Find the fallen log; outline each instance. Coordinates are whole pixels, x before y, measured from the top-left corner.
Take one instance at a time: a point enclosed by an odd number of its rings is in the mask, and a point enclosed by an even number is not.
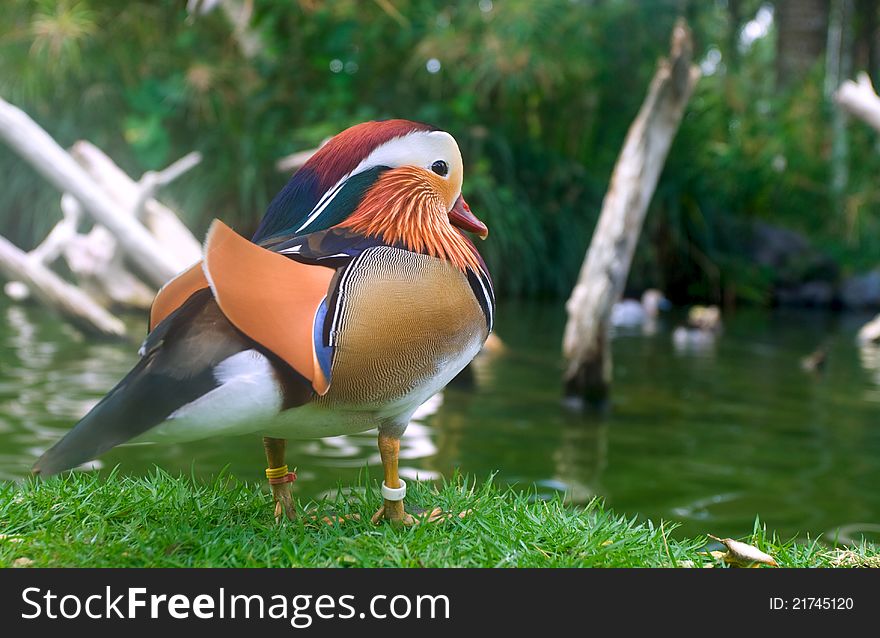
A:
[[[645,101],[630,128],[612,174],[610,185],[603,202],[600,216],[576,284],[566,305],[568,316],[563,342],[563,351],[566,362],[564,385],[567,399],[580,406],[585,403],[600,407],[607,401],[611,380],[611,363],[609,321],[612,306],[621,297],[647,209],[691,93],[700,76],[699,68],[692,64],[692,39],[686,22],[680,19],[674,28],[669,59],[662,59],[652,80]]]
[[[71,193],[96,222],[106,227],[118,241],[125,253],[152,284],[160,286],[181,271],[174,259],[168,255],[142,224],[132,215],[128,214],[102,190],[95,180],[38,125],[24,112],[0,98],[0,137],[59,190]]]
[[[68,193],[61,197],[62,219],[56,224],[43,241],[26,255],[30,262],[38,263],[47,268],[56,260],[63,257],[78,286],[93,300],[107,309],[112,306],[148,310],[156,293],[127,270],[115,239],[105,227],[96,224],[87,234],[80,234],[77,229],[83,215],[80,203]],[[30,296],[28,285],[18,281],[10,281],[3,287],[8,296],[18,301],[22,301]]]
[[[118,243],[106,228],[96,224],[87,234],[74,233],[62,247],[62,253],[70,271],[76,279],[78,285],[94,299],[106,307],[115,306],[145,310],[151,306],[156,291],[145,284],[127,269],[122,252],[118,248]],[[71,194],[64,194],[61,200],[61,207],[65,218],[82,218],[82,206]]]
[[[157,188],[167,184],[198,164],[201,160],[201,154],[191,153],[162,171],[145,173],[140,182],[135,182],[100,149],[87,141],[78,141],[70,148],[70,154],[103,189],[121,209],[141,220],[180,272],[201,259],[201,244],[173,210],[158,201],[153,197]]]
[[[80,289],[66,282],[38,261],[29,258],[27,254],[0,235],[0,269],[8,278],[25,283],[33,294],[44,303],[83,331],[104,337],[117,339],[125,336],[126,330],[122,322],[99,305]]]

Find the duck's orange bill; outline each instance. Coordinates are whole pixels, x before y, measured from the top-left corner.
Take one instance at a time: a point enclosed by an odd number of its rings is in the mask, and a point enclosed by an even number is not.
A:
[[[474,215],[464,198],[460,195],[454,204],[453,208],[449,211],[448,216],[451,224],[470,232],[477,234],[480,238],[485,240],[488,235],[488,229],[486,225]]]
[[[216,219],[209,229],[205,245],[204,270],[220,309],[235,327],[283,360],[311,382],[316,392],[322,395],[329,389],[329,382],[318,363],[313,335],[313,323],[319,306],[327,294],[334,270],[326,267],[302,264],[250,242]]]

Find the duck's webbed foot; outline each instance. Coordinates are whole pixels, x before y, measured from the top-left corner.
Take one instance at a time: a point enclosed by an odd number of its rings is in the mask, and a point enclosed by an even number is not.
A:
[[[281,523],[282,516],[288,520],[294,520],[297,516],[291,489],[291,485],[296,476],[294,472],[284,473],[290,478],[282,484],[272,484],[270,478],[270,485],[275,502],[274,515],[277,523]],[[285,470],[287,466],[283,466]]]
[[[405,511],[402,501],[391,501],[385,500],[385,502],[371,518],[372,524],[378,524],[381,520],[385,520],[395,525],[411,526],[419,523],[420,521]]]
[[[410,526],[422,523],[441,523],[452,519],[452,514],[445,512],[439,507],[435,507],[429,510],[418,508],[413,508],[415,515],[406,512],[402,506],[402,502],[386,501],[372,517],[371,520],[374,524],[378,524],[383,519],[395,524],[400,524],[406,526]],[[463,512],[457,516],[462,519],[468,512]]]

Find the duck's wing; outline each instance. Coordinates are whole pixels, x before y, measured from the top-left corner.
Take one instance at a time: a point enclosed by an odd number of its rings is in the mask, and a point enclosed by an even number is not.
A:
[[[319,344],[314,343],[315,321],[322,303],[326,297],[339,260],[330,253],[321,253],[319,244],[302,254],[283,254],[276,249],[262,248],[241,236],[216,219],[209,230],[205,244],[205,258],[165,285],[159,292],[151,307],[150,330],[155,330],[166,317],[177,309],[195,292],[209,288],[224,315],[236,328],[284,361],[300,374],[312,381],[316,392],[323,395],[329,387],[329,371],[320,365]]]
[[[150,438],[195,439],[217,434],[252,432],[279,411],[305,403],[329,388],[332,353],[324,333],[326,303],[338,258],[308,249],[295,259],[255,245],[216,221],[206,240],[204,264],[187,272],[164,288],[154,304],[156,324],[141,348],[142,357],[133,370],[55,446],[40,457],[33,471],[50,474],[74,467],[117,445],[149,432]]]
[[[215,299],[224,315],[236,328],[274,354],[311,381],[316,392],[321,395],[328,391],[330,380],[319,361],[318,345],[315,341],[315,323],[322,303],[328,294],[335,268],[303,263],[256,245],[233,231],[221,222],[215,221],[209,230],[205,246],[204,271]]]

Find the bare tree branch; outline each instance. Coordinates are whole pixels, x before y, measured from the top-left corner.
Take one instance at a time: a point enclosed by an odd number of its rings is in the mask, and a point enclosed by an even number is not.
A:
[[[880,98],[877,94],[868,75],[863,72],[858,75],[856,82],[849,80],[843,82],[834,96],[836,104],[852,115],[862,120],[875,129],[880,131]]]

